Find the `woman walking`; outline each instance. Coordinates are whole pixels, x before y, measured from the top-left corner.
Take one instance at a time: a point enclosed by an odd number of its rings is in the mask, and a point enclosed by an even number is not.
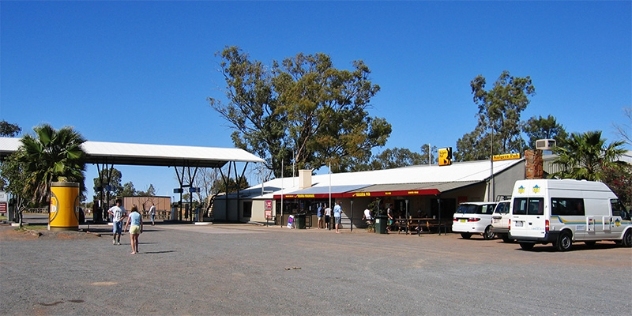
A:
[[[129,230],[132,250],[131,254],[135,254],[139,252],[138,249],[138,238],[140,234],[143,230],[143,226],[142,217],[138,210],[137,206],[134,205],[129,216],[127,218],[124,231],[127,229],[129,225]]]

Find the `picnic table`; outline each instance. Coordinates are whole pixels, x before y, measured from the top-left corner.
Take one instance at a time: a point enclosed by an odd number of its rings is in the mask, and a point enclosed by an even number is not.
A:
[[[436,227],[441,234],[441,228],[444,228],[444,232],[448,232],[447,231],[446,225],[439,221],[438,219],[429,217],[412,217],[412,216],[407,219],[404,217],[399,217],[395,219],[395,223],[398,228],[398,233],[403,231],[407,234],[413,230],[417,231],[417,233],[419,236],[424,229],[429,232]]]

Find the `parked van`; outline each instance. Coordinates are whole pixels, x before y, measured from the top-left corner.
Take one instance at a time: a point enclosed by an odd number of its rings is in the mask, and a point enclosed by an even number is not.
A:
[[[510,237],[516,239],[523,250],[531,250],[535,244],[543,244],[552,243],[557,250],[564,251],[571,249],[573,242],[581,241],[590,246],[601,240],[613,241],[627,247],[632,247],[632,222],[628,213],[613,192],[604,183],[580,180],[535,179],[533,180],[517,180],[514,186],[511,205],[512,211],[510,227]]]
[[[474,234],[481,234],[487,240],[493,239],[495,235],[492,231],[491,222],[492,224],[492,214],[497,202],[464,202],[459,205],[453,216],[452,232],[460,233],[463,239],[469,239]]]
[[[506,243],[514,240],[509,237],[509,227],[511,220],[511,211],[510,204],[511,200],[505,200],[503,201],[499,201],[494,210],[492,217],[492,232]]]

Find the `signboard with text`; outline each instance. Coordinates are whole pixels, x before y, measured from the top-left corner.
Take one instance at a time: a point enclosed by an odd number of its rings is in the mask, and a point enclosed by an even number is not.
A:
[[[509,160],[520,159],[520,154],[518,153],[509,153],[511,154],[506,154],[494,155],[492,158],[493,161]]]

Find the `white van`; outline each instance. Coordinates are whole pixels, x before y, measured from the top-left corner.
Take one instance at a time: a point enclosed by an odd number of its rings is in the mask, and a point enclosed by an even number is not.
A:
[[[543,244],[552,243],[557,250],[565,251],[570,249],[573,242],[580,241],[584,242],[588,245],[593,245],[598,241],[604,240],[613,241],[627,247],[632,247],[632,222],[628,213],[613,192],[604,183],[579,180],[565,179],[561,180],[551,179],[517,180],[514,186],[511,205],[512,211],[510,226],[510,237],[517,240],[523,250],[530,250],[538,243]]]

